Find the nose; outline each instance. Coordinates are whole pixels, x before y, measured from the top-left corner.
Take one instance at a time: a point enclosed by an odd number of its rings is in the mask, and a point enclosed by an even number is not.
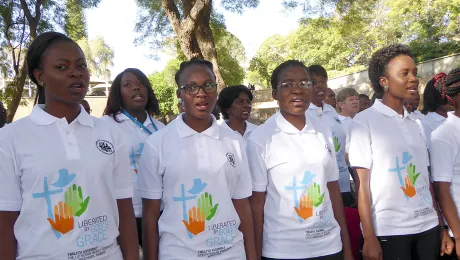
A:
[[[76,77],[78,78],[82,76],[82,73],[78,67],[75,67],[71,66],[72,70],[71,68],[70,75],[72,77]]]
[[[135,84],[134,83],[132,89],[135,90],[139,90],[140,88],[140,84],[138,83]]]
[[[196,97],[206,97],[208,96],[208,92],[207,94],[202,87],[200,87],[197,94],[196,93]]]

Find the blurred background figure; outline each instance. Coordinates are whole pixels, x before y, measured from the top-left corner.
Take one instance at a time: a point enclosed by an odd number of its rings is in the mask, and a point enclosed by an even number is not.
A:
[[[359,94],[359,108],[360,106],[359,112],[360,112],[370,107],[371,105],[370,99],[368,95],[364,94]],[[376,94],[373,95],[373,100],[375,100],[374,98]]]
[[[331,88],[327,88],[326,91],[326,95],[324,101],[324,103],[328,104],[334,108],[336,109],[336,97],[335,93]]]

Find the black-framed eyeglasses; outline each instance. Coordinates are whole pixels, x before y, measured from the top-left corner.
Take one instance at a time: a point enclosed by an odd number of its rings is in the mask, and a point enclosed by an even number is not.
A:
[[[201,85],[195,84],[190,84],[183,86],[180,87],[180,89],[185,91],[186,94],[193,95],[197,94],[199,92],[200,88],[204,90],[203,91],[207,93],[207,94],[215,92],[217,89],[217,83],[213,82],[209,82],[199,86]]]
[[[312,84],[315,86],[319,84],[323,84],[322,85],[327,83],[327,80],[325,79],[321,79],[317,80],[312,80]]]
[[[301,88],[307,89],[312,87],[313,85],[312,81],[301,81],[299,82],[285,82],[281,83],[278,87],[279,88],[285,89],[294,88],[298,85]]]

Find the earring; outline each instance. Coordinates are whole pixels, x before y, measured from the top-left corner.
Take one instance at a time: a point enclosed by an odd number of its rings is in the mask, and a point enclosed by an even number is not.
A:
[[[183,102],[182,98],[178,98],[178,103],[180,104],[184,103]]]
[[[385,86],[384,87],[384,91],[388,92],[389,90],[389,86],[387,85]]]

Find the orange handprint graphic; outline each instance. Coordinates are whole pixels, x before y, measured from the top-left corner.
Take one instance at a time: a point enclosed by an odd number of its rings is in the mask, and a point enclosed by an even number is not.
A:
[[[59,204],[54,206],[54,216],[55,220],[53,221],[52,219],[48,218],[47,219],[54,230],[55,230],[61,233],[61,234],[65,234],[70,231],[73,230],[74,226],[74,220],[73,216],[72,207],[68,206],[66,203],[60,202],[59,203]]]
[[[404,194],[410,198],[414,197],[416,195],[416,191],[414,186],[409,176],[406,176],[405,179],[405,187],[401,187],[402,191],[403,189]]]
[[[205,213],[198,208],[194,207],[188,211],[189,215],[188,214],[189,222],[187,222],[184,220],[182,220],[188,231],[194,235],[196,235],[204,231],[205,229]]]
[[[313,200],[311,199],[306,195],[305,195],[300,198],[300,203],[299,208],[295,207],[294,208],[298,215],[298,216],[304,220],[305,220],[312,216],[313,214]]]

